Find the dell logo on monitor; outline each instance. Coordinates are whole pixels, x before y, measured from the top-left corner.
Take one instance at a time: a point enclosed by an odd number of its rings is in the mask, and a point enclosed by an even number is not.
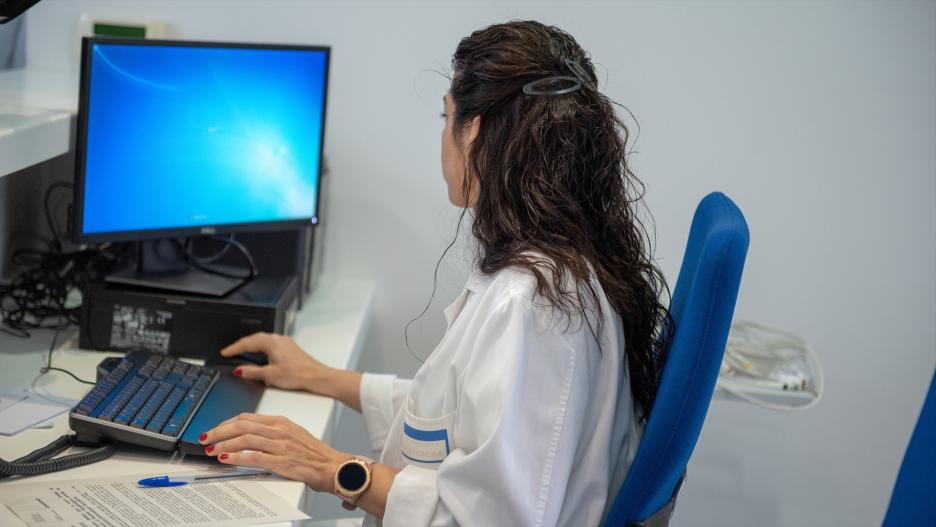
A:
[[[216,234],[217,230],[213,227],[202,227],[199,232],[203,235],[211,235]]]

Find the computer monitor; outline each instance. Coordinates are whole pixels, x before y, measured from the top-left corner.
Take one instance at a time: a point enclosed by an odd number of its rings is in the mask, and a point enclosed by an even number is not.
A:
[[[248,231],[283,230],[317,223],[330,48],[323,47],[93,38],[83,40],[81,80],[76,151],[77,166],[73,214],[73,236],[78,243],[141,240]]]

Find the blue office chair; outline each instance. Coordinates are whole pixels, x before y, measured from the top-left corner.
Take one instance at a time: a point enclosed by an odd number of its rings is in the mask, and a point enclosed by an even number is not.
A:
[[[883,522],[883,527],[909,526],[936,526],[936,447],[936,372],[934,372],[922,410],[904,457],[895,485],[887,512]]]
[[[697,441],[713,393],[729,331],[749,242],[748,226],[739,208],[725,194],[714,192],[705,197],[698,206],[692,222],[686,250],[672,299],[670,310],[675,323],[675,330],[662,375],[661,384],[636,456],[606,518],[605,527],[667,525],[692,451]]]

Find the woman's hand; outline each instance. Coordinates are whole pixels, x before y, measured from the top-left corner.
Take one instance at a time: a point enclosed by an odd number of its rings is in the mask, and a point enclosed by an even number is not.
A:
[[[268,385],[285,389],[302,389],[315,393],[315,379],[328,375],[329,368],[306,353],[290,337],[268,333],[256,333],[240,339],[220,351],[222,357],[233,357],[248,352],[259,352],[268,356],[268,364],[264,366],[242,365],[234,370],[235,375],[264,382]]]
[[[339,465],[353,456],[337,451],[312,435],[305,429],[286,418],[244,413],[223,422],[215,428],[200,436],[200,442],[206,446],[206,454],[217,457],[221,463],[265,468],[285,478],[304,482],[315,491],[334,493],[334,477]]]
[[[244,378],[257,380],[278,388],[307,391],[316,394],[331,397],[358,411],[361,410],[359,391],[360,391],[361,374],[328,367],[312,357],[300,348],[290,337],[268,333],[256,333],[241,339],[221,350],[220,354],[225,357],[233,357],[248,352],[264,353],[268,358],[268,364],[264,366],[246,365],[238,366],[233,373]]]
[[[335,476],[341,463],[356,456],[338,451],[316,438],[305,429],[286,418],[244,413],[225,421],[199,437],[208,455],[215,456],[224,464],[265,468],[285,478],[304,482],[315,491],[335,494]],[[369,513],[383,519],[388,495],[396,475],[401,471],[376,462],[372,467],[371,484],[368,490],[360,496],[357,505]]]

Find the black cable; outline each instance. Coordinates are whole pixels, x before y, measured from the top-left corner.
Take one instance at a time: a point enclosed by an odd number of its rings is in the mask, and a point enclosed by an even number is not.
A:
[[[52,367],[52,355],[60,330],[56,329],[53,339],[48,352],[47,361],[47,366],[40,368],[40,375],[44,375],[50,371],[56,371],[68,374],[77,381],[85,384],[94,385],[96,384],[96,382],[84,380],[78,377],[73,373],[65,369],[56,367]]]
[[[59,233],[52,215],[49,199],[55,188],[73,188],[69,183],[60,182],[50,185],[44,196],[44,211],[53,239],[46,250],[28,249],[13,250],[12,262],[24,268],[8,285],[0,287],[0,330],[11,335],[26,338],[30,336],[29,329],[51,328],[56,330],[48,353],[46,366],[40,368],[40,376],[51,371],[64,372],[80,382],[92,385],[97,383],[84,380],[67,370],[52,366],[52,356],[60,330],[78,322],[78,308],[66,308],[69,292],[76,288],[80,289],[113,267],[123,254],[114,255],[107,252],[108,245],[67,253],[63,251]],[[75,434],[62,436],[48,445],[11,462],[0,458],[0,479],[16,476],[31,476],[64,470],[104,460],[114,455],[114,446],[108,443],[95,445],[91,450],[56,458],[57,454],[79,443]]]
[[[232,237],[226,239],[212,236],[211,239],[228,244],[236,248],[241,254],[249,267],[248,275],[238,275],[200,264],[187,249],[190,244],[188,239],[182,246],[184,257],[189,266],[207,273],[228,278],[242,280],[251,280],[259,274],[253,258],[248,249],[242,244]]]
[[[78,444],[77,436],[72,434],[62,436],[50,444],[11,462],[0,458],[0,479],[12,476],[31,476],[60,471],[101,461],[112,456],[115,450],[113,445],[109,443],[102,444],[88,451],[55,458],[53,457],[67,448]]]
[[[67,306],[72,290],[83,290],[89,282],[107,273],[122,258],[122,254],[112,254],[104,249],[87,249],[66,253],[55,250],[18,249],[13,251],[13,261],[22,269],[0,293],[0,317],[6,332],[28,338],[30,329],[63,329],[79,322],[80,306]]]
[[[60,471],[101,461],[110,457],[114,454],[114,446],[108,443],[95,445],[93,449],[88,451],[69,455],[58,458],[53,458],[59,453],[70,447],[78,444],[77,435],[71,434],[62,436],[51,443],[11,462],[0,458],[0,479],[15,476],[31,476]],[[97,383],[82,380],[69,371],[51,366],[51,357],[59,334],[57,330],[50,346],[47,362],[47,366],[40,369],[40,376],[51,370],[64,372],[70,375],[78,381],[92,385]]]
[[[71,435],[63,435],[51,443],[33,451],[27,455],[13,461],[13,463],[30,463],[49,459],[61,450],[70,446],[73,444]]]
[[[49,200],[54,190],[61,188],[64,189],[73,189],[73,185],[71,183],[61,182],[55,182],[46,189],[43,200],[44,206],[44,211],[48,225],[53,237],[53,243],[60,244],[59,239],[60,237],[53,218]]]
[[[218,240],[213,237],[211,238],[218,241],[222,241],[224,244],[221,250],[210,256],[196,256],[194,250],[194,238],[186,238],[183,247],[184,250],[191,260],[200,265],[208,265],[216,262],[228,253],[233,244],[229,243],[230,240],[234,240],[234,234],[230,234],[228,238],[223,240]]]
[[[14,233],[13,237],[29,236],[43,242],[47,249],[23,248],[12,250],[11,259],[21,270],[8,285],[0,289],[0,331],[19,337],[28,338],[32,329],[63,329],[79,322],[80,306],[67,307],[71,292],[84,289],[90,281],[98,279],[114,267],[123,256],[124,251],[119,251],[115,254],[108,251],[110,244],[103,244],[97,247],[72,251],[64,251],[61,236],[56,226],[51,203],[51,196],[55,190],[72,188],[71,183],[57,182],[46,189],[43,200],[45,217],[53,237],[50,241],[35,233]],[[125,249],[127,245],[119,245],[114,247]]]

